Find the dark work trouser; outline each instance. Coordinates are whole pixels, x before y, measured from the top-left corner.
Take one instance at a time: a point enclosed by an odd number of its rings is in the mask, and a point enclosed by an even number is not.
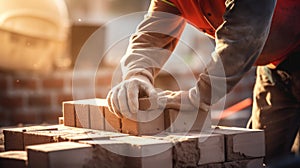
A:
[[[287,60],[282,63],[275,69],[270,69],[265,66],[257,66],[257,77],[253,95],[253,107],[251,121],[251,127],[255,129],[261,129],[265,130],[266,152],[265,162],[268,163],[273,160],[285,157],[291,153],[291,148],[293,144],[300,125],[300,55],[298,52],[297,57],[291,55]]]

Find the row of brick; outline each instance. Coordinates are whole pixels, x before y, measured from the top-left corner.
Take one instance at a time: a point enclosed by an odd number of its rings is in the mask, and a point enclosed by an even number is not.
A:
[[[103,69],[95,74],[95,72],[83,72],[76,74],[73,70],[59,71],[53,73],[46,76],[30,74],[16,74],[0,72],[0,126],[16,125],[20,123],[27,124],[40,124],[44,122],[55,124],[58,116],[60,116],[63,101],[72,100],[74,96],[83,98],[92,97],[106,97],[107,94],[111,87],[112,70],[108,69]],[[86,92],[90,88],[94,88],[94,91]]]
[[[167,132],[153,136],[143,136],[139,137],[121,133],[111,132],[80,128],[74,128],[61,125],[53,125],[49,126],[39,126],[5,129],[4,131],[6,152],[0,153],[0,166],[5,168],[12,165],[22,164],[25,167],[43,167],[47,168],[58,167],[139,167],[190,167],[213,168],[251,168],[255,167],[258,168],[263,166],[263,158],[265,153],[264,146],[264,132],[260,130],[251,130],[242,128],[216,127],[208,132],[173,133]]]
[[[133,135],[151,135],[160,133],[165,131],[174,132],[178,132],[199,131],[207,129],[211,127],[211,121],[210,114],[202,112],[194,111],[186,111],[179,113],[178,111],[171,109],[165,109],[165,110],[157,108],[150,111],[142,111],[147,109],[150,105],[150,100],[146,99],[140,99],[139,108],[141,109],[137,114],[133,114],[130,119],[125,117],[120,118],[115,115],[108,110],[107,101],[104,99],[89,99],[74,101],[69,101],[63,102],[63,110],[64,124],[67,126],[83,128],[89,128],[99,130],[113,131],[127,133]]]

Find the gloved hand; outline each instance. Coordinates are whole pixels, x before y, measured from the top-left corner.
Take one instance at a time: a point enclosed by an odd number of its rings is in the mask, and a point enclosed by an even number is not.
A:
[[[158,103],[161,108],[170,109],[174,109],[180,111],[178,110],[185,111],[193,111],[201,109],[203,111],[209,111],[209,106],[203,103],[198,103],[200,102],[200,98],[199,93],[196,87],[195,87],[193,88],[192,88],[188,91],[165,91],[158,93]]]
[[[118,117],[122,118],[124,116],[127,118],[131,118],[132,115],[137,113],[139,109],[139,98],[148,97],[151,99],[157,99],[157,93],[154,87],[148,78],[142,75],[137,75],[139,76],[132,76],[132,77],[128,79],[123,81],[119,84],[113,88],[111,90],[108,94],[107,99],[108,103],[108,107],[110,111],[115,113]]]

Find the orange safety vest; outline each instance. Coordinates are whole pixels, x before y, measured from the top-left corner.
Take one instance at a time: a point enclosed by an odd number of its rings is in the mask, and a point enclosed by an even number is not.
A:
[[[300,0],[277,0],[277,2],[273,18],[269,35],[263,50],[256,63],[256,65],[261,65],[272,64],[276,66],[286,58],[288,54],[293,52],[300,51],[300,22],[297,17],[300,17]],[[181,13],[184,18],[191,24],[197,28],[201,30],[206,34],[214,38],[216,29],[223,23],[223,15],[225,12],[225,0],[167,0],[175,5]]]

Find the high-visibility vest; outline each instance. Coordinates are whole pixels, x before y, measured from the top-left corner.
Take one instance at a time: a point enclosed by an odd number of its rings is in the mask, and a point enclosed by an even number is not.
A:
[[[300,23],[299,19],[300,15],[300,0],[277,0],[277,2],[273,18],[269,35],[263,50],[256,63],[258,65],[265,65],[270,63],[276,66],[287,57],[287,55],[293,52],[300,51]],[[223,23],[223,15],[225,11],[225,0],[164,0],[173,4],[180,11],[182,15],[188,22],[208,35],[214,38],[215,34],[215,30]]]

